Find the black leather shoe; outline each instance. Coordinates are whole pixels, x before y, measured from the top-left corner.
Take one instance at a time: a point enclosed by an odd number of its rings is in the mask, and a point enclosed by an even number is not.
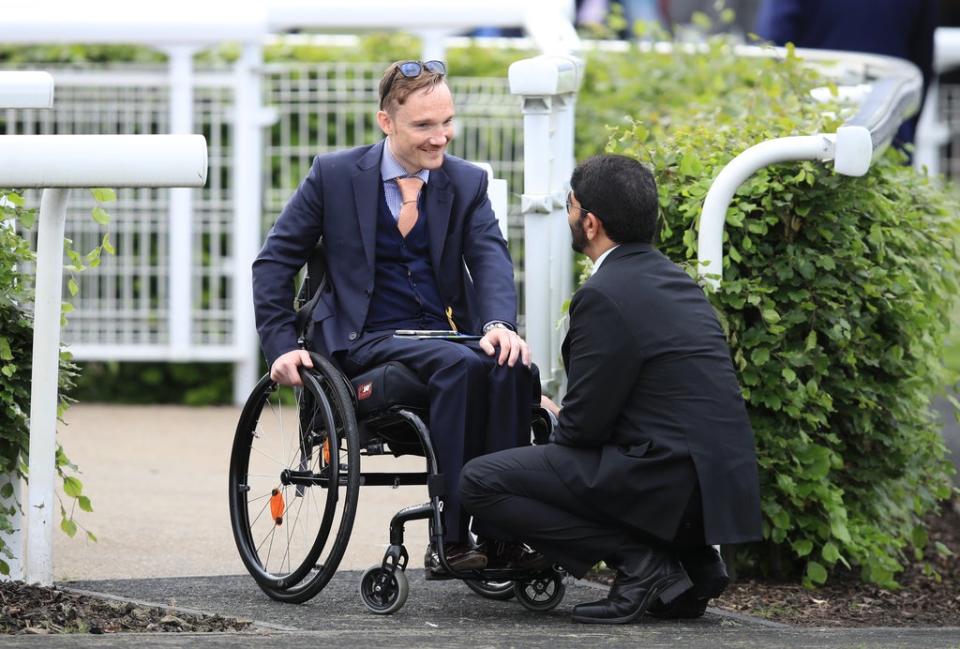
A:
[[[479,550],[469,546],[453,544],[445,544],[444,551],[447,563],[452,570],[460,571],[473,570],[480,570],[486,567],[488,562],[486,554]],[[425,580],[432,580],[449,579],[453,576],[443,568],[436,553],[431,546],[428,546],[424,559],[425,573]]]
[[[719,552],[711,545],[679,552],[680,561],[693,583],[693,587],[668,605],[656,600],[649,609],[650,614],[661,619],[688,619],[702,617],[710,599],[717,597],[724,592],[730,581],[725,565]]]
[[[617,624],[630,622],[641,616],[657,598],[670,603],[693,585],[679,561],[670,553],[639,544],[628,553],[621,554],[622,560],[613,559],[609,564],[617,567],[617,575],[608,595],[604,600],[576,605],[573,610],[572,619],[577,622],[603,624]]]
[[[510,542],[498,541],[496,542],[488,542],[488,559],[487,568],[517,570],[533,572],[541,572],[551,568],[552,562],[542,554],[533,550],[524,544]]]

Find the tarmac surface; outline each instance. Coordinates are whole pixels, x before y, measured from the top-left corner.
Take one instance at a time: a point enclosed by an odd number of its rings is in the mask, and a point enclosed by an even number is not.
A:
[[[580,625],[569,621],[571,605],[603,596],[604,589],[591,583],[569,581],[564,601],[550,613],[529,612],[515,600],[500,602],[480,598],[458,581],[424,582],[420,557],[426,534],[425,523],[408,527],[410,597],[403,609],[391,616],[372,615],[364,608],[357,591],[362,570],[380,561],[387,539],[387,522],[399,508],[427,500],[424,487],[362,488],[357,521],[341,570],[319,595],[302,606],[271,601],[242,568],[230,531],[226,494],[230,447],[239,409],[231,408],[143,407],[78,405],[70,409],[59,437],[72,461],[80,467],[84,490],[93,502],[94,513],[80,515],[78,521],[97,535],[97,543],[56,533],[54,564],[57,585],[88,592],[176,609],[253,619],[257,630],[240,634],[122,634],[102,636],[0,636],[0,645],[18,647],[67,647],[282,646],[292,649],[334,643],[358,649],[390,647],[547,647],[554,649],[593,647],[784,647],[903,647],[960,649],[960,628],[807,629],[791,627],[711,609],[703,619],[679,622],[645,619],[640,623],[621,626]],[[410,458],[404,469],[418,470],[421,460]]]

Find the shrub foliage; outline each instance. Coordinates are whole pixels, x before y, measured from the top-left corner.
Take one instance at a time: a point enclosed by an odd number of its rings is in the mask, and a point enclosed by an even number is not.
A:
[[[892,587],[906,552],[918,552],[928,543],[922,517],[951,495],[950,466],[929,401],[946,382],[940,355],[958,282],[957,230],[954,199],[939,184],[907,167],[904,154],[890,149],[862,179],[838,176],[828,166],[807,162],[776,165],[759,171],[739,189],[726,215],[723,285],[709,296],[724,323],[757,440],[761,477],[764,542],[746,548],[739,557],[759,570],[800,571],[807,585],[822,584],[838,565],[858,567],[865,580]],[[631,114],[609,130],[608,150],[640,158],[656,170],[662,214],[661,250],[695,274],[698,221],[706,192],[723,166],[753,144],[776,137],[833,132],[845,116],[843,107],[814,102],[809,90],[827,83],[789,51],[785,59],[750,60],[735,56],[731,44],[718,37],[704,53],[602,55],[587,68],[593,70],[583,97],[610,91]]]

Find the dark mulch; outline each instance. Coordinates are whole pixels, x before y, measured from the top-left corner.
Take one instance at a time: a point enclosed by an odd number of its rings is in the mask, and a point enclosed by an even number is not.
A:
[[[918,561],[908,566],[897,578],[902,587],[896,592],[861,583],[855,574],[834,575],[825,587],[809,590],[797,585],[757,580],[744,580],[732,584],[724,594],[711,604],[715,607],[749,614],[785,623],[806,626],[960,626],[960,500],[951,505],[945,506],[942,515],[928,519],[931,544],[938,541],[948,547],[955,556],[941,557],[931,549],[924,558],[940,573],[938,578],[924,574],[924,561]]]
[[[59,589],[27,585],[22,582],[0,582],[0,634],[108,633],[127,632],[232,632],[253,630],[252,622],[217,616],[194,615],[161,608],[142,606],[127,602],[112,601],[63,591]]]
[[[797,584],[755,579],[742,579],[733,583],[722,596],[712,601],[711,607],[750,615],[792,625],[823,627],[845,627],[960,626],[960,500],[945,506],[941,515],[928,518],[930,540],[929,549],[924,559],[909,565],[897,578],[902,588],[893,591],[862,583],[855,574],[834,574],[826,586],[811,590]],[[955,556],[941,557],[932,549],[935,542],[944,543]],[[604,583],[610,583],[613,576],[610,571],[602,571],[594,578]],[[924,574],[924,563],[932,564],[940,577]]]

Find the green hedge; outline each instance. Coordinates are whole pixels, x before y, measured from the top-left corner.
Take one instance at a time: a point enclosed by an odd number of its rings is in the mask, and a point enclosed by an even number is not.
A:
[[[727,213],[723,284],[710,297],[725,327],[756,435],[760,463],[764,542],[741,550],[741,560],[759,572],[801,573],[805,584],[822,584],[837,567],[858,567],[864,580],[891,587],[909,551],[919,558],[927,540],[922,517],[951,495],[952,472],[929,400],[947,381],[941,358],[958,282],[956,199],[936,182],[913,172],[902,153],[890,149],[862,179],[838,176],[828,166],[807,162],[777,165],[759,171],[739,189]],[[635,53],[592,61],[594,72],[584,95],[612,92],[629,116],[609,133],[608,150],[636,157],[656,169],[662,212],[661,250],[695,274],[698,219],[709,184],[726,163],[753,144],[776,137],[834,131],[846,114],[836,105],[817,104],[809,91],[826,83],[790,53],[786,60],[737,58],[727,40],[715,39],[703,55]]]

